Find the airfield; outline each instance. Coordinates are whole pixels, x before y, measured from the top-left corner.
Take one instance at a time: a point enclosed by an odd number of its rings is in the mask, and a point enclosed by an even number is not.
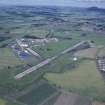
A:
[[[105,103],[105,43],[105,36],[104,23],[105,15],[102,13],[96,12],[85,9],[81,9],[58,7],[17,7],[16,8],[12,7],[2,8],[0,10],[1,11],[0,18],[0,105],[104,105]]]

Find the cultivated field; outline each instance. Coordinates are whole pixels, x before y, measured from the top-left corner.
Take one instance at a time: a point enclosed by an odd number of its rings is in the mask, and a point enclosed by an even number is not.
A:
[[[91,104],[93,105],[105,105],[105,103],[101,102],[98,102],[96,101]]]
[[[62,93],[57,99],[54,104],[55,105],[90,105],[91,103],[91,99],[88,97],[84,97],[74,93],[64,92],[62,92]]]
[[[51,56],[59,55],[59,53],[70,47],[71,47],[79,42],[79,40],[59,40],[58,42],[46,44],[45,46],[33,47],[33,51],[34,50],[37,52],[44,58],[53,57]]]
[[[44,83],[46,84],[43,84],[35,89],[34,89],[30,92],[25,95],[18,98],[19,101],[27,104],[28,103],[30,105],[37,105],[41,103],[49,97],[55,92],[56,92],[56,89],[49,85],[50,84]],[[31,97],[31,98],[30,99],[30,97]]]
[[[97,55],[99,56],[97,57],[105,57],[105,47],[104,47],[100,48],[100,49]]]
[[[66,102],[66,96],[61,94],[59,98],[58,94],[52,98],[52,100],[48,100],[50,96],[55,95],[62,88],[63,91],[67,90],[73,93],[69,101],[72,101],[74,98],[74,94],[78,93],[81,97],[87,96],[95,100],[92,105],[105,105],[97,101],[105,101],[105,85],[101,75],[96,68],[96,63],[92,60],[84,60],[81,58],[90,58],[94,59],[96,55],[97,48],[92,48],[85,50],[78,51],[75,55],[79,59],[76,61],[74,61],[74,53],[68,53],[61,56],[41,68],[18,80],[14,78],[17,74],[22,72],[37,64],[44,60],[60,54],[64,50],[73,46],[79,42],[89,40],[97,47],[105,45],[105,15],[100,11],[99,13],[92,11],[88,11],[88,8],[83,9],[83,8],[56,7],[32,6],[8,6],[2,7],[1,5],[0,10],[0,95],[4,97],[4,96],[8,96],[9,99],[14,99],[11,101],[17,100],[19,102],[8,102],[8,100],[0,100],[0,105],[20,105],[17,103],[22,101],[21,105],[40,105],[45,101],[44,105],[53,105],[57,103],[57,99],[60,99],[60,103],[65,97]],[[28,44],[28,47],[31,48],[38,53],[41,57],[40,59],[30,54],[27,58],[23,60],[24,56],[21,60],[17,56],[19,52],[15,55],[10,48],[6,47],[14,44],[17,50],[21,48],[17,44],[16,39],[23,39],[23,43]],[[57,38],[58,42],[40,43],[40,38]],[[82,99],[84,99],[76,97],[80,101],[76,101],[76,105],[86,105]],[[25,39],[27,36],[31,36],[32,40],[29,41]],[[39,41],[34,43],[34,39],[37,39],[38,37]],[[100,55],[104,55],[105,51],[104,49]],[[44,80],[45,84],[41,83],[40,80]],[[53,86],[50,84],[54,84]],[[57,89],[53,88],[56,87]],[[59,104],[62,105],[62,103]],[[44,79],[43,77],[44,74]]]
[[[6,105],[6,102],[4,100],[0,99],[0,105]]]
[[[88,49],[77,51],[75,54],[76,57],[81,58],[86,58],[95,59],[96,57],[96,53],[97,55],[98,48],[88,48]]]
[[[6,67],[11,66],[9,67],[13,66],[12,67],[23,63],[20,59],[15,56],[11,49],[7,48],[0,48],[0,69],[4,68],[2,67]]]
[[[50,83],[55,84],[70,91],[78,93],[85,96],[89,96],[93,98],[94,100],[105,101],[105,94],[103,94],[105,91],[105,85],[99,72],[96,68],[96,65],[94,61],[87,60],[85,62],[85,60],[83,61],[78,65],[79,66],[71,70],[61,74],[51,73],[47,73],[44,77],[49,80]]]

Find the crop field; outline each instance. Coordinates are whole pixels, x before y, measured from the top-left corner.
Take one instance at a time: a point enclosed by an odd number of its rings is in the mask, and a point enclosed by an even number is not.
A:
[[[105,103],[101,102],[94,101],[92,104],[93,105],[105,105]]]
[[[100,35],[99,34],[99,33],[88,32],[76,31],[71,31],[69,34],[71,38],[77,40],[75,39],[80,40],[88,40],[95,41],[93,42],[97,45],[105,45],[104,41],[105,39],[104,34]],[[84,32],[86,34],[87,35],[83,36]]]
[[[73,58],[70,54],[66,54],[53,61],[48,65],[47,65],[43,68],[47,70],[47,72],[54,72],[52,73],[56,72],[59,73],[67,71],[67,70],[72,68],[74,65]],[[53,69],[52,70],[52,68],[53,68]]]
[[[42,105],[54,105],[54,104],[61,94],[63,92],[58,91],[60,92],[57,92],[50,97],[50,99],[43,103],[45,104]]]
[[[48,31],[44,29],[37,29],[33,28],[35,29],[31,29],[31,35],[39,37],[44,38],[47,33],[48,35]]]
[[[34,50],[38,53],[44,58],[51,57],[57,55],[58,55],[63,51],[68,48],[71,47],[79,42],[78,40],[61,40],[59,41],[54,43],[50,43],[43,46],[37,47],[38,48],[34,47],[33,46],[33,50]]]
[[[6,102],[4,100],[0,99],[0,105],[6,105]]]
[[[44,76],[50,83],[55,84],[58,86],[59,86],[68,90],[76,93],[76,92],[80,94],[85,96],[89,96],[93,98],[94,100],[105,101],[105,94],[103,94],[105,91],[105,86],[104,81],[101,76],[101,75],[97,69],[96,70],[96,65],[94,61],[88,60],[84,60],[83,62],[78,65],[79,66],[71,70],[60,74],[52,73],[48,73]]]
[[[88,49],[77,51],[75,54],[76,57],[81,58],[86,58],[95,59],[96,57],[97,51],[98,53],[98,48],[88,48]]]
[[[0,36],[0,42],[4,41],[9,39],[11,37],[6,37]]]
[[[54,34],[55,36],[69,37],[76,40],[77,39],[77,40],[93,40],[96,43],[96,45],[99,45],[102,44],[105,45],[104,40],[105,40],[104,34],[99,35],[99,33],[95,33],[95,32],[83,32],[83,31],[67,31],[67,32],[63,31],[62,30],[57,32],[55,31],[55,33]],[[68,34],[66,35],[66,33]],[[85,35],[84,34],[85,34]],[[84,36],[83,35],[84,35]]]
[[[105,15],[102,11],[97,11],[101,9],[97,7],[95,12],[90,10],[92,8],[84,8],[86,9],[80,8],[59,7],[41,6],[8,6],[2,7],[1,5],[0,10],[0,96],[6,96],[14,101],[10,102],[6,99],[0,99],[0,105],[19,105],[18,102],[22,105],[63,105],[61,101],[65,101],[67,98],[62,92],[72,93],[71,94],[69,102],[75,100],[74,94],[79,95],[79,99],[77,95],[76,104],[72,105],[87,105],[85,100],[81,101],[83,98],[81,97],[89,97],[89,99],[93,99],[93,105],[104,105],[105,99],[105,83],[104,79],[105,75],[97,70],[95,60],[98,51],[98,56],[105,56]],[[95,47],[91,48],[86,48],[85,50],[81,50],[77,51],[79,48],[70,52],[64,54],[60,54],[67,49],[72,47],[82,41],[82,42],[88,40]],[[17,74],[27,70],[32,71],[30,70],[31,66],[33,70],[30,74],[26,73],[27,75],[20,79],[15,78]],[[46,64],[47,60],[44,59],[52,60],[49,58],[55,58],[56,58],[47,64]],[[36,52],[30,51],[29,52],[29,48]],[[57,102],[59,99],[61,103],[59,104]],[[41,67],[44,63],[47,65]],[[40,67],[36,71],[36,67]],[[19,45],[18,40],[20,40],[20,44]],[[77,60],[73,59],[77,57]],[[14,102],[16,99],[16,103]],[[38,53],[40,56],[39,58]],[[11,48],[8,47],[11,46]]]
[[[55,104],[53,105],[65,105],[63,104],[68,105],[90,105],[91,101],[92,100],[88,97],[81,96],[77,94],[68,92],[62,92],[60,96],[59,96],[55,102]]]
[[[18,65],[23,63],[24,62],[20,62],[22,61],[14,55],[11,49],[7,48],[0,48],[0,69],[4,68],[2,67],[14,66]]]
[[[14,102],[12,102],[2,99],[0,99],[0,105],[20,105]]]
[[[100,57],[105,57],[105,47],[104,47],[100,48],[100,49],[97,55]]]
[[[57,90],[48,84],[46,83],[42,85],[33,90],[27,94],[23,96],[18,98],[18,100],[22,102],[22,103],[26,103],[30,105],[37,105],[41,103],[45,100],[51,95],[55,92],[57,92],[55,91]],[[30,97],[31,97],[31,98],[30,99]]]
[[[104,35],[100,36],[98,35],[100,34],[93,34],[91,33],[90,35],[86,37],[86,39],[94,41],[95,44],[98,45],[105,45],[104,41],[105,39]]]
[[[14,29],[9,32],[12,34],[17,34],[23,36],[29,34],[27,35],[31,35],[43,38],[47,35],[45,34],[49,34],[48,33],[47,29],[33,28],[29,26],[31,25],[27,24],[26,26],[27,26],[26,28],[23,24],[23,28],[21,25],[19,29]],[[21,27],[22,27],[22,28],[21,29]]]

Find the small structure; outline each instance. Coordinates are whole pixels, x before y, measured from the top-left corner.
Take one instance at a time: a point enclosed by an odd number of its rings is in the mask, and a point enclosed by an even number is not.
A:
[[[22,42],[21,40],[17,39],[16,40],[17,44],[21,47],[22,50],[27,47],[28,47],[28,44]]]
[[[77,61],[78,60],[76,56],[75,58],[74,56],[73,61]]]
[[[96,60],[97,67],[100,71],[104,71],[105,73],[105,57],[98,57]]]
[[[22,43],[21,46],[22,47],[28,47],[28,44],[26,44]]]

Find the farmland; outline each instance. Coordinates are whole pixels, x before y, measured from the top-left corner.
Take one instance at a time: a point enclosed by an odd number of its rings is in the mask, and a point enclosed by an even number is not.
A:
[[[33,105],[37,105],[47,98],[55,92],[56,92],[56,89],[52,88],[51,86],[47,84],[42,84],[44,85],[40,86],[33,90],[29,93],[23,96],[18,99],[19,101]],[[31,98],[30,99],[30,97],[31,97]]]
[[[62,105],[63,102],[72,105],[91,105],[93,100],[93,105],[105,105],[105,82],[100,74],[105,74],[99,72],[96,65],[96,59],[97,55],[103,57],[105,52],[105,14],[99,12],[89,11],[88,8],[82,8],[60,7],[32,6],[11,6],[7,7],[0,7],[0,95],[1,99],[0,101],[0,105],[59,105],[59,102],[61,102],[60,105]],[[15,78],[18,74],[21,78]],[[25,73],[24,77],[22,75]]]
[[[75,53],[75,56],[79,58],[86,58],[95,59],[99,49],[97,48],[88,48],[90,49],[81,50]]]
[[[12,67],[23,63],[23,62],[19,60],[20,59],[16,57],[13,53],[11,49],[7,48],[0,48],[0,69],[1,69],[5,67],[9,67],[8,66]]]
[[[105,48],[103,46],[99,51],[98,56],[100,57],[104,57],[105,55]]]
[[[0,99],[0,105],[6,105],[6,102],[4,100]]]
[[[104,98],[105,100],[105,95],[103,93],[105,92],[105,88],[104,81],[103,81],[101,76],[99,72],[96,68],[96,66],[94,62],[95,61],[81,61],[83,62],[79,64],[77,68],[73,69],[62,74],[49,73],[44,76],[46,78],[53,84],[57,84],[56,85],[66,89],[73,92],[76,92],[82,95],[89,96],[93,98],[95,100],[105,101]]]
[[[38,52],[39,52],[40,56],[41,54],[43,58],[45,58],[53,56],[57,54],[57,55],[62,51],[66,49],[71,46],[71,47],[75,44],[79,42],[77,39],[77,41],[75,40],[63,40],[65,41],[61,40],[59,42],[53,43],[48,44],[44,46],[40,46],[39,48],[35,47],[33,49]]]

